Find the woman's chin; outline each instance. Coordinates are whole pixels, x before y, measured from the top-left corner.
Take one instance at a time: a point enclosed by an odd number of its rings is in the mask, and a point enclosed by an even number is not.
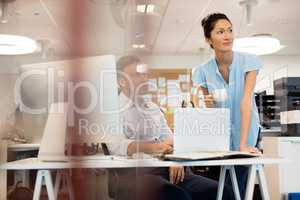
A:
[[[222,48],[221,51],[223,53],[227,53],[232,52],[232,48],[230,47],[226,48]]]

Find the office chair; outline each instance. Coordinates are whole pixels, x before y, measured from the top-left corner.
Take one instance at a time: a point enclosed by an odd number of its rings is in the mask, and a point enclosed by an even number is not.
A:
[[[119,185],[119,176],[116,169],[108,169],[108,192],[109,198],[114,199],[117,197],[117,192]],[[104,155],[111,155],[109,150],[106,144],[105,143],[101,143],[101,145]]]

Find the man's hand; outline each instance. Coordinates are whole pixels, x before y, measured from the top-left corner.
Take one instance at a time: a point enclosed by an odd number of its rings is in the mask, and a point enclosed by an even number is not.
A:
[[[184,169],[185,168],[180,166],[178,167],[176,166],[175,168],[174,166],[172,167],[173,166],[169,167],[169,179],[170,183],[174,184],[178,184],[179,182],[183,182],[185,174]]]
[[[139,151],[139,152],[143,152],[149,154],[166,154],[171,153],[173,152],[173,148],[169,143],[165,142],[160,142],[156,143],[150,142],[133,142],[128,145],[127,154],[130,156]]]
[[[173,147],[166,142],[159,142],[161,143],[157,143],[153,144],[153,145],[152,149],[153,153],[161,153],[165,154],[172,153],[173,151]]]
[[[163,142],[168,145],[173,147],[173,139],[174,138],[170,137]]]

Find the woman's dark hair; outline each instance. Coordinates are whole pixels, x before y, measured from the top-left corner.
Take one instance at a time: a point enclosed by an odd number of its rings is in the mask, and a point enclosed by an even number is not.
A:
[[[213,13],[211,14],[210,14],[203,19],[202,19],[201,23],[204,31],[205,38],[210,38],[211,36],[211,32],[214,28],[214,27],[218,20],[224,19],[231,23],[231,22],[227,16],[225,14],[221,13]]]

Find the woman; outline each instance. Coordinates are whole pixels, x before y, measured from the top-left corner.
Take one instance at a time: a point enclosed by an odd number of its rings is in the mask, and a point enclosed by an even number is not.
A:
[[[215,53],[214,57],[206,63],[198,66],[193,74],[193,82],[198,85],[200,89],[205,96],[206,103],[210,106],[222,106],[230,109],[231,129],[231,134],[230,145],[231,150],[245,151],[247,152],[256,153],[260,152],[255,147],[257,140],[259,129],[259,120],[258,113],[253,93],[256,82],[256,78],[259,70],[262,66],[260,60],[254,55],[232,51],[234,36],[231,22],[227,16],[221,13],[215,13],[209,15],[201,21],[206,40]],[[246,185],[247,175],[247,167],[239,167],[237,170],[240,191],[242,198],[244,195],[244,189]],[[217,94],[224,94],[224,90],[227,97],[222,103],[215,101],[213,93],[215,95],[217,90]]]

